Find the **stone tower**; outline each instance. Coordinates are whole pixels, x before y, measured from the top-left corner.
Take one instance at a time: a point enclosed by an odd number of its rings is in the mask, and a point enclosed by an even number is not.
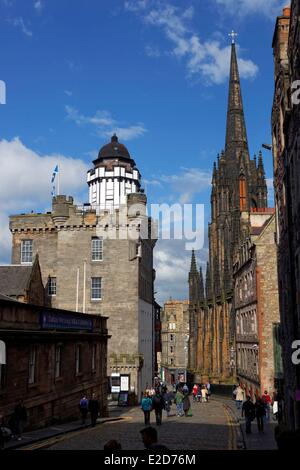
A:
[[[198,374],[199,381],[209,377],[213,381],[229,381],[233,374],[229,367],[230,361],[229,352],[234,346],[234,320],[232,312],[232,272],[234,257],[241,240],[246,236],[249,230],[249,212],[267,207],[267,188],[261,152],[258,159],[250,159],[236,51],[234,41],[231,48],[231,57],[227,117],[225,147],[213,165],[211,200],[211,221],[208,232],[209,242],[209,258],[206,274],[206,295],[204,299],[204,289],[200,289],[198,298],[195,298],[195,289],[191,286],[195,284],[196,275],[193,261],[189,277],[190,293],[194,294],[190,298],[193,322],[198,324],[197,330],[191,335],[195,344],[190,343],[190,348],[194,348],[195,362],[190,366],[194,373]]]
[[[126,147],[118,141],[117,136],[113,136],[110,142],[101,148],[98,157],[94,162],[94,168],[88,172],[88,180],[90,203],[83,206],[75,205],[72,197],[58,195],[52,199],[52,210],[44,214],[34,213],[10,216],[10,229],[13,237],[12,256],[12,264],[31,264],[35,255],[39,253],[40,265],[48,302],[52,307],[95,314],[101,314],[108,317],[108,330],[111,337],[108,343],[108,375],[113,374],[114,380],[121,375],[129,376],[129,388],[134,390],[138,397],[147,384],[153,383],[154,331],[153,285],[154,281],[153,260],[153,251],[156,240],[151,221],[146,212],[147,197],[140,188],[140,174]]]

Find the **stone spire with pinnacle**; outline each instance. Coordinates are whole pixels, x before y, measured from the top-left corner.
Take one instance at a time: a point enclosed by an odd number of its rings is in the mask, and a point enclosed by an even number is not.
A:
[[[229,91],[228,99],[227,120],[226,137],[225,150],[226,160],[238,161],[239,157],[241,153],[246,154],[249,159],[249,152],[246,128],[243,106],[240,81],[235,43],[233,41],[231,48],[231,63],[230,68]]]
[[[192,250],[191,265],[189,275],[189,299],[192,304],[195,304],[199,302],[200,298],[200,276],[198,271],[196,261],[195,252],[196,251]]]

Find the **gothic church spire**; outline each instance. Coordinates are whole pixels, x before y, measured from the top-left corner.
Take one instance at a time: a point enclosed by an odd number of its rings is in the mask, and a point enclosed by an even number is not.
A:
[[[245,154],[249,159],[249,153],[247,136],[244,113],[243,106],[239,73],[235,46],[234,42],[231,47],[231,63],[230,68],[229,91],[228,99],[227,120],[226,134],[225,155],[226,160],[237,161],[241,154]]]

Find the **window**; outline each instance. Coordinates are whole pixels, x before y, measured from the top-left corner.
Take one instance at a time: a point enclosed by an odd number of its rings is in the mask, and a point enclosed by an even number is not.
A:
[[[76,374],[77,375],[81,373],[81,345],[76,345],[76,354],[75,358]]]
[[[36,381],[36,348],[37,347],[33,346],[30,348],[29,357],[29,370],[28,383],[30,384],[34,384]]]
[[[92,237],[91,247],[92,257],[92,261],[102,261],[103,257],[103,239],[99,237]]]
[[[173,353],[174,351],[174,347],[172,346],[170,346],[170,353]]]
[[[55,377],[56,379],[60,377],[61,377],[61,353],[62,349],[61,345],[57,345],[55,349]]]
[[[56,288],[57,286],[56,281],[56,277],[49,277],[48,280],[48,295],[51,296],[55,296],[56,294]]]
[[[174,334],[170,334],[170,340],[172,343],[175,339],[175,335]]]
[[[101,300],[101,293],[102,279],[99,277],[92,277],[91,280],[91,300]]]
[[[31,240],[23,240],[21,243],[21,263],[32,263],[32,258],[33,252],[32,254],[33,245],[33,241]]]
[[[97,350],[97,346],[98,345],[94,344],[92,346],[92,371],[95,371],[96,369],[96,364]]]

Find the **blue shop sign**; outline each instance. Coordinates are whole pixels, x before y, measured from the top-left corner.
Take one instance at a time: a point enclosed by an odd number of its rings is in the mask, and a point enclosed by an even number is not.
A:
[[[41,312],[40,317],[41,329],[50,329],[73,330],[84,330],[93,331],[93,324],[92,319],[84,318],[69,314],[60,314],[45,312]]]

